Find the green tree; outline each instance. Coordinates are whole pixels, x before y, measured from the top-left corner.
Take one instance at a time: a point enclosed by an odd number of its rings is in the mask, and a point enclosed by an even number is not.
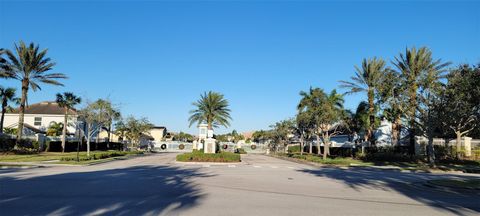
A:
[[[295,123],[293,119],[286,119],[288,120],[283,120],[278,122],[273,125],[269,126],[272,128],[271,133],[272,138],[274,142],[273,141],[272,150],[275,152],[277,152],[281,146],[286,151],[286,147],[289,143],[289,135],[293,134],[295,126]]]
[[[110,100],[106,99],[98,99],[97,104],[98,108],[103,112],[107,120],[105,127],[107,131],[107,136],[110,143],[110,141],[114,122],[120,120],[121,118],[121,114],[119,108],[113,104]]]
[[[196,107],[195,109],[190,111],[191,115],[189,119],[190,125],[191,126],[196,123],[200,124],[204,123],[208,124],[208,127],[211,131],[214,127],[223,126],[227,127],[231,124],[228,122],[232,119],[230,115],[231,110],[228,108],[229,104],[222,94],[210,91],[207,93],[205,92],[198,101],[191,104]]]
[[[300,149],[301,149],[300,153],[302,156],[305,142],[306,139],[308,139],[315,129],[315,125],[313,116],[311,116],[311,113],[304,111],[299,111],[296,116],[295,121],[296,119],[296,131],[300,138]],[[312,144],[313,143],[309,142],[309,153],[312,154]]]
[[[13,103],[18,104],[20,100],[20,99],[16,97],[16,89],[14,88],[5,88],[1,86],[0,87],[0,96],[2,109],[1,113],[0,124],[0,133],[4,132],[3,131],[4,121],[4,117],[7,110],[9,106],[9,103]]]
[[[153,128],[154,125],[149,122],[148,119],[144,118],[137,119],[132,116],[130,116],[125,119],[126,132],[125,130],[125,136],[134,146],[138,146],[140,144],[140,140],[143,135],[149,135],[149,131]]]
[[[297,107],[299,113],[303,112],[312,117],[313,125],[314,130],[313,130],[316,137],[317,153],[319,155],[321,154],[320,147],[321,125],[321,121],[320,117],[322,112],[322,106],[325,101],[327,96],[322,89],[318,88],[313,88],[311,86],[309,92],[300,91],[301,99]]]
[[[461,138],[474,130],[480,126],[480,90],[479,86],[480,80],[480,64],[475,66],[461,65],[450,72],[448,76],[448,82],[443,96],[442,97],[442,102],[440,107],[443,125],[446,129],[445,131],[451,130],[456,135],[457,151],[457,158],[461,158]]]
[[[403,94],[405,87],[401,81],[401,74],[396,71],[392,70],[387,70],[384,75],[381,79],[381,85],[379,85],[379,100],[383,110],[383,114],[392,124],[392,144],[395,145],[399,144],[402,125],[402,119],[404,116],[404,109],[407,95]]]
[[[364,134],[364,139],[368,137],[368,131],[370,123],[369,122],[369,106],[368,102],[364,101],[361,101],[358,105],[354,114],[353,115],[353,125],[352,129],[360,134]]]
[[[393,64],[401,75],[402,86],[405,86],[406,102],[407,109],[404,111],[409,122],[410,149],[409,150],[411,155],[415,154],[415,144],[416,126],[418,114],[418,95],[422,88],[422,79],[427,76],[428,73],[439,73],[444,72],[450,63],[443,63],[440,59],[434,60],[432,56],[432,52],[426,47],[421,47],[419,50],[414,47],[410,49],[406,48],[405,53],[400,53],[398,57],[392,62]]]
[[[262,130],[258,130],[260,131],[256,131],[252,134],[253,140],[253,141],[258,143],[262,143],[269,139],[269,135],[268,131]]]
[[[60,122],[52,122],[48,128],[46,133],[48,137],[49,136],[57,136],[61,135],[64,127],[64,124]]]
[[[21,140],[24,124],[24,114],[29,88],[34,91],[41,90],[40,83],[63,86],[63,84],[56,80],[67,78],[63,73],[48,73],[56,65],[50,58],[46,57],[48,49],[40,51],[38,46],[31,42],[28,46],[22,41],[20,41],[19,45],[15,44],[16,55],[8,49],[4,51],[7,57],[8,58],[3,58],[0,54],[0,68],[2,68],[9,73],[9,77],[19,80],[21,83],[21,90],[22,92],[19,110],[19,118],[16,143],[16,148]]]
[[[174,140],[175,140],[186,142],[193,142],[194,138],[194,136],[190,134],[183,132],[179,132],[179,133],[174,135]]]
[[[74,109],[75,106],[81,103],[81,98],[77,96],[70,92],[65,92],[61,94],[59,93],[56,94],[56,101],[60,107],[64,108],[64,120],[63,124],[64,126],[62,132],[62,152],[66,151],[65,150],[66,140],[67,129],[68,125],[68,121],[69,111]]]
[[[320,137],[322,137],[324,146],[323,158],[326,159],[329,154],[330,137],[339,133],[338,129],[341,124],[340,124],[344,118],[343,101],[344,101],[342,95],[337,93],[334,89],[330,94],[326,94],[322,89],[316,88],[310,88],[310,92],[301,92],[300,94],[302,98],[297,108],[298,108],[299,112],[308,112],[313,118],[315,126],[315,132],[317,139],[317,148],[320,149]],[[320,151],[318,151],[319,155]]]
[[[348,89],[347,94],[362,92],[367,93],[369,108],[369,114],[368,137],[373,141],[372,139],[375,121],[375,98],[378,93],[379,82],[381,77],[387,70],[386,66],[386,62],[382,59],[376,57],[371,59],[363,59],[362,63],[362,67],[355,66],[355,76],[351,76],[351,81],[340,81],[341,85],[339,87]]]
[[[106,125],[109,121],[108,117],[105,113],[102,104],[100,100],[98,100],[92,103],[88,102],[86,106],[78,112],[79,118],[85,125],[81,128],[86,136],[87,140],[87,157],[90,153],[90,143],[93,135],[100,132],[101,128]]]

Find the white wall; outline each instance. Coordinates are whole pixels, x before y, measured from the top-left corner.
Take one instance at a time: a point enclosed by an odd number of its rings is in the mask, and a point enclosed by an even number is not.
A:
[[[64,115],[43,115],[29,114],[25,114],[24,117],[24,123],[28,124],[38,129],[46,131],[46,130],[49,126],[51,122],[58,122],[63,123],[64,119]],[[4,127],[9,127],[12,125],[16,125],[17,121],[18,123],[19,115],[17,114],[5,114]],[[76,128],[73,125],[75,124],[69,125],[72,123],[76,123],[76,121],[77,117],[72,115],[73,116],[69,116],[68,122],[69,126],[68,125],[67,129],[69,133],[74,133]],[[34,125],[34,118],[36,117],[42,117],[42,121],[40,126]]]

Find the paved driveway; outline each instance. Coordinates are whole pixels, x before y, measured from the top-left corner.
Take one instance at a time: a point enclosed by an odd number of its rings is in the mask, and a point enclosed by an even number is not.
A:
[[[461,176],[451,174],[428,174],[355,168],[347,169],[313,167],[259,155],[242,155],[243,163],[232,165],[181,164],[174,161],[175,154],[162,153],[154,155],[84,167],[59,167],[0,170],[0,215],[209,215],[372,215],[478,215],[480,211],[480,192],[470,192],[447,191],[424,186],[422,182],[428,179],[449,177],[454,178]],[[472,175],[461,175],[472,177],[479,177]]]

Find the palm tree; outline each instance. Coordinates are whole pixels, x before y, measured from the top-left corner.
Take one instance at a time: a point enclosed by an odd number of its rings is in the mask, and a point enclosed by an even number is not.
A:
[[[19,97],[18,99],[15,94],[16,93],[16,89],[14,88],[5,88],[1,86],[0,87],[0,93],[1,105],[2,111],[1,109],[0,128],[0,133],[3,133],[4,120],[4,116],[7,110],[9,102],[17,103],[18,105],[19,101]]]
[[[65,152],[66,136],[68,124],[67,119],[68,121],[68,114],[69,110],[73,109],[75,105],[81,103],[81,98],[74,95],[73,93],[69,92],[64,92],[63,94],[57,93],[56,97],[56,101],[60,107],[64,108],[65,113],[64,114],[64,121],[63,125],[64,125],[62,132],[62,152]]]
[[[196,123],[200,124],[205,122],[210,130],[214,127],[222,126],[227,127],[231,124],[228,122],[232,119],[230,115],[231,110],[228,108],[229,104],[222,94],[210,91],[207,93],[205,92],[198,101],[191,104],[197,108],[190,111],[191,116],[189,118],[190,126]]]
[[[423,81],[421,80],[431,74],[436,74],[443,73],[446,69],[446,67],[451,63],[442,63],[441,59],[433,60],[431,51],[426,47],[422,47],[418,50],[414,47],[410,49],[406,48],[405,54],[401,53],[395,59],[392,63],[401,75],[402,80],[407,92],[408,104],[406,114],[409,121],[410,133],[410,154],[415,154],[415,139],[416,131],[415,129],[418,103],[417,98],[418,91]]]
[[[383,59],[374,57],[370,59],[363,59],[362,63],[362,67],[355,66],[355,76],[350,77],[352,81],[340,81],[341,84],[340,87],[349,89],[346,94],[351,94],[361,92],[366,92],[367,94],[369,106],[369,122],[368,135],[370,138],[373,136],[373,132],[375,121],[375,97],[379,83],[380,79],[387,69],[386,67],[386,63]]]
[[[0,78],[11,78],[11,68],[6,64],[6,59],[1,56],[6,53],[5,49],[1,48],[0,49]]]
[[[16,57],[13,52],[7,49],[5,52],[9,60],[0,57],[0,68],[7,68],[10,70],[11,78],[21,81],[22,93],[19,111],[19,118],[16,145],[17,148],[22,136],[24,121],[25,104],[27,100],[28,92],[30,88],[34,91],[41,90],[40,83],[62,86],[64,85],[56,80],[67,78],[63,73],[48,73],[56,65],[46,55],[48,50],[46,49],[39,51],[39,46],[31,42],[28,46],[22,41],[20,41],[19,45],[15,44]]]
[[[54,122],[50,123],[49,127],[46,132],[47,136],[60,136],[58,135],[62,134],[63,129],[66,128],[63,123],[59,122]]]

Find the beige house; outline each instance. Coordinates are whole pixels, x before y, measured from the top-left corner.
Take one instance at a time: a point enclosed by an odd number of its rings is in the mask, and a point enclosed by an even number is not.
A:
[[[160,126],[154,126],[145,137],[152,141],[157,142],[159,142],[165,140],[167,135],[167,131],[166,127]],[[108,138],[108,133],[106,130],[102,130],[99,135],[99,139],[104,140]],[[118,136],[114,133],[112,133],[111,136],[111,141],[114,142],[120,142],[122,141],[121,137]]]
[[[50,125],[54,123],[63,123],[64,121],[65,110],[61,107],[55,102],[44,101],[46,102],[35,103],[30,105],[25,108],[24,121],[24,130],[28,130],[28,132],[33,132],[37,133],[46,132]],[[5,113],[4,128],[17,128],[19,119],[18,108],[11,112]],[[68,133],[72,134],[76,132],[75,124],[76,124],[78,116],[76,110],[68,110],[69,115],[67,129]]]

